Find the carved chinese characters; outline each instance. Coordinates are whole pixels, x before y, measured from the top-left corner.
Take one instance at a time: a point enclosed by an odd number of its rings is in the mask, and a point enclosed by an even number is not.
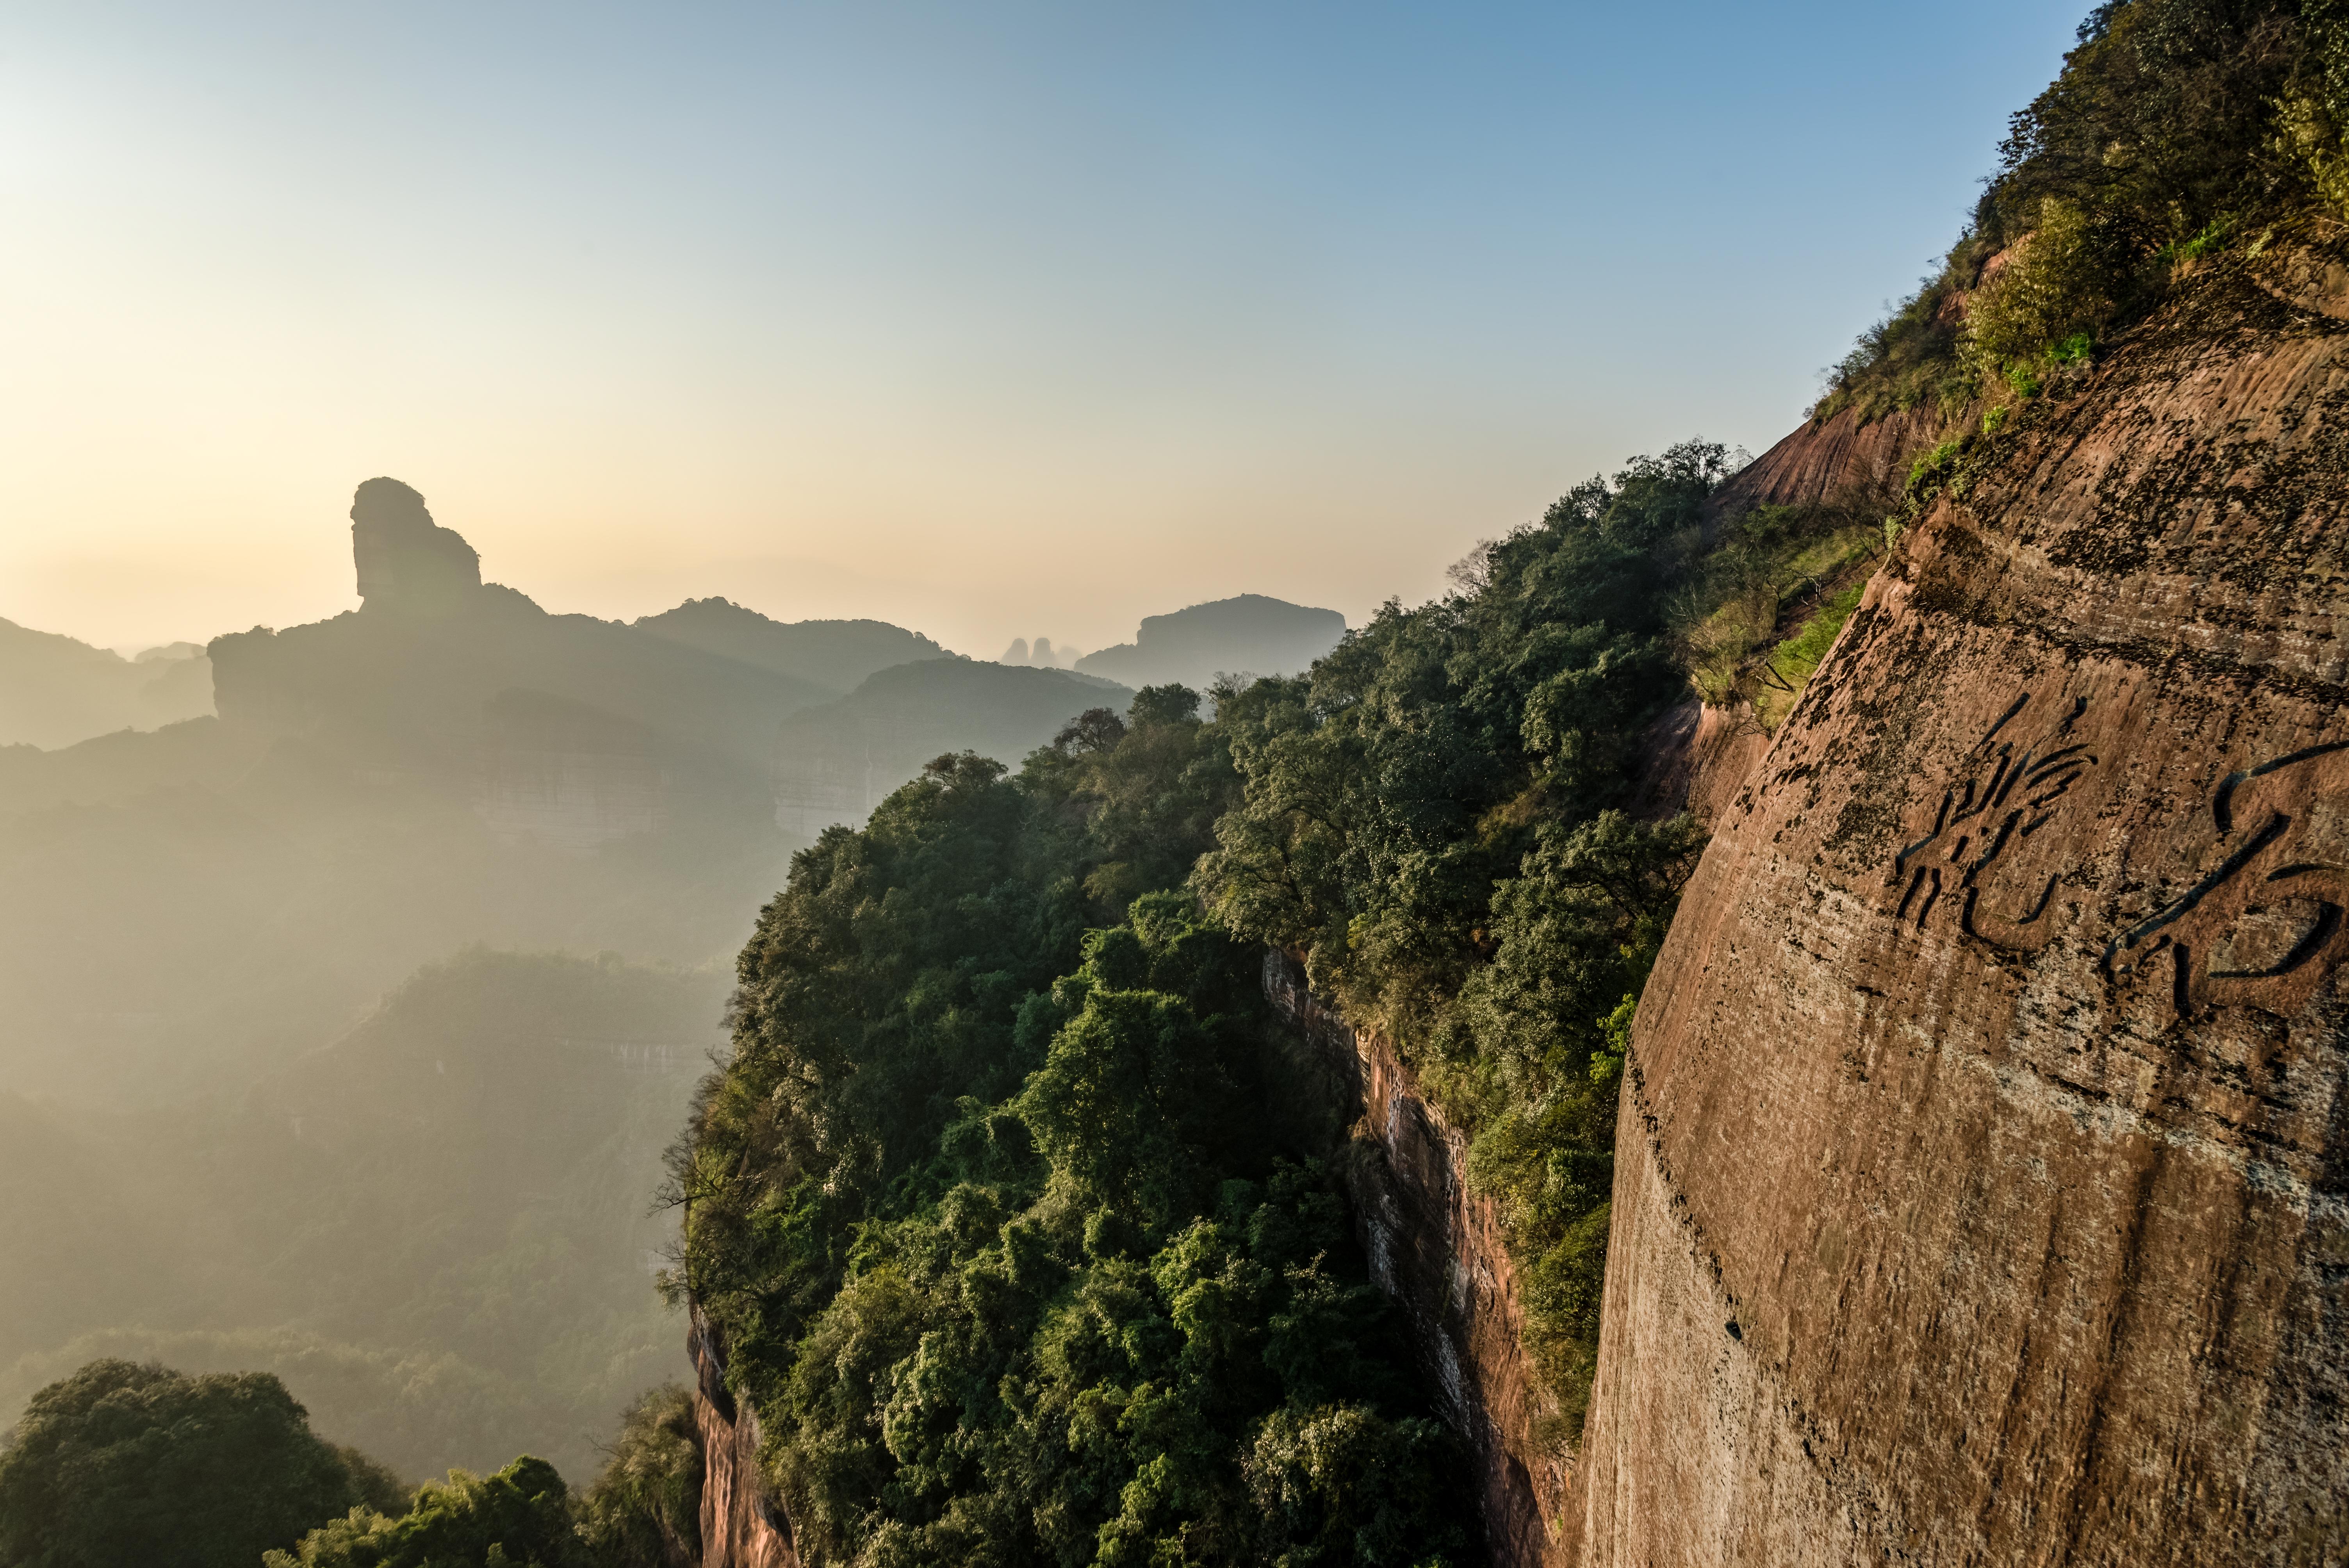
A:
[[[2295,1010],[2349,948],[2349,741],[2332,741],[2256,760],[2223,776],[2194,810],[2206,815],[2202,831],[2188,833],[2189,864],[2158,868],[2159,906],[2104,934],[2099,967],[2108,985],[2163,985],[2179,1018],[2215,1006],[2248,1005],[2283,1014]],[[2051,904],[2070,867],[2050,846],[2066,834],[2038,835],[2088,792],[2077,787],[2101,765],[2081,726],[2090,699],[2073,696],[2052,725],[2031,730],[2032,694],[2024,694],[1965,753],[1930,817],[1913,824],[1920,836],[1897,853],[1887,879],[1892,917],[1921,930],[1936,920],[1953,923],[1967,938],[2005,954],[2036,954],[2052,935]]]
[[[1894,911],[1896,919],[1912,919],[1920,929],[1939,912],[1953,916],[1965,934],[2001,951],[2029,954],[2044,944],[2051,927],[2044,920],[2062,868],[2043,865],[2032,840],[2055,820],[2073,787],[2097,764],[2097,758],[2075,733],[2088,699],[2075,697],[2059,720],[2031,741],[2015,738],[2032,697],[2020,696],[1961,761],[1961,777],[1945,789],[1929,832],[1896,855],[1889,883],[1903,890]]]
[[[2182,895],[2111,937],[2101,961],[2107,978],[2118,984],[2158,972],[2170,986],[2176,1013],[2184,1018],[2207,1006],[2246,1004],[2285,1014],[2296,1009],[2342,954],[2344,905],[2349,905],[2349,830],[2341,810],[2349,800],[2349,742],[2331,742],[2275,757],[2228,774],[2215,789],[2209,809],[2217,837],[2209,869]]]

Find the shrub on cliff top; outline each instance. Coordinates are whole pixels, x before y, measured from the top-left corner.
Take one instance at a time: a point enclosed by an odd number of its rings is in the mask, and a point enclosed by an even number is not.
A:
[[[2053,362],[2064,341],[2106,335],[2158,300],[2177,270],[2313,211],[2349,216],[2349,6],[2339,0],[2109,0],[2090,12],[2057,79],[2012,119],[1998,170],[1942,268],[1833,369],[1817,416],[1855,406],[1864,415],[1930,399],[1955,406],[2015,363]]]

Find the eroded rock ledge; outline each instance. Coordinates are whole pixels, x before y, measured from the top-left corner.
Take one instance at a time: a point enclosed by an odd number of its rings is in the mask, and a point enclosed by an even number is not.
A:
[[[727,1387],[724,1351],[716,1330],[697,1305],[690,1314],[687,1346],[697,1373],[695,1408],[705,1467],[700,1517],[703,1568],[800,1568],[787,1517],[767,1496],[758,1459],[762,1435],[757,1414]]]

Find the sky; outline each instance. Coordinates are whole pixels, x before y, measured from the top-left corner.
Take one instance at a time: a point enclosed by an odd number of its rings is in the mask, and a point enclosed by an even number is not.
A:
[[[123,648],[318,619],[355,606],[347,510],[358,480],[398,476],[481,552],[484,573],[554,609],[627,618],[716,593],[783,619],[874,615],[988,658],[1019,635],[1088,649],[1131,638],[1140,616],[1247,591],[1367,615],[1441,592],[1445,566],[1590,475],[1695,434],[1759,452],[1795,427],[1850,340],[1937,264],[1992,167],[2006,119],[2055,73],[2084,5],[1986,0],[1966,12],[1841,0],[1778,5],[1143,3],[850,4],[60,4],[0,0],[0,618]]]

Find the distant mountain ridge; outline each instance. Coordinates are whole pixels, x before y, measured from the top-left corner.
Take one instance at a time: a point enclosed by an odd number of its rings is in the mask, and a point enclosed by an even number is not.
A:
[[[54,748],[120,729],[156,727],[212,712],[211,669],[202,649],[183,643],[149,650],[134,659],[57,634],[37,631],[0,619],[0,747],[22,744]]]
[[[1246,593],[1142,619],[1135,642],[1106,647],[1076,661],[1076,669],[1133,686],[1180,683],[1204,691],[1219,675],[1277,676],[1300,673],[1336,646],[1347,629],[1343,614],[1332,610],[1307,607],[1259,594]]]
[[[1012,766],[1088,707],[1123,707],[1124,690],[1064,671],[1006,667],[950,655],[930,637],[874,621],[780,623],[723,600],[698,600],[633,624],[547,612],[522,593],[481,578],[478,555],[404,484],[371,480],[352,507],[351,535],[364,606],[308,624],[222,635],[201,663],[217,686],[218,715],[51,749],[0,748],[0,1090],[165,1101],[264,1068],[330,1032],[416,966],[470,943],[599,951],[693,964],[732,949],[800,847],[833,821],[854,822],[942,751],[978,748]],[[120,672],[150,669],[64,640],[25,634],[36,646]],[[143,957],[127,972],[109,956],[127,944]]]
[[[1341,617],[1250,594],[1145,620],[1135,645],[1094,655],[1081,671],[969,660],[917,633],[875,621],[778,622],[722,598],[698,599],[630,624],[554,613],[482,575],[479,555],[406,484],[380,479],[359,487],[348,524],[363,606],[316,623],[216,637],[202,658],[139,664],[26,633],[18,641],[115,673],[200,668],[211,676],[219,713],[147,730],[105,734],[57,750],[0,747],[0,1012],[15,1027],[0,1043],[0,1089],[162,1102],[270,1066],[336,1028],[416,966],[469,944],[598,951],[691,964],[732,950],[800,848],[834,823],[852,825],[940,754],[971,749],[1013,769],[1084,710],[1125,710],[1136,685],[1181,681],[1202,689],[1216,671],[1296,669],[1341,634]],[[108,955],[126,949],[144,956],[128,972]],[[1122,653],[1135,671],[1128,683],[1111,678]]]
[[[872,674],[895,665],[955,656],[928,636],[875,620],[814,620],[783,624],[721,597],[688,600],[676,608],[630,623],[631,627],[675,643],[845,694]]]

